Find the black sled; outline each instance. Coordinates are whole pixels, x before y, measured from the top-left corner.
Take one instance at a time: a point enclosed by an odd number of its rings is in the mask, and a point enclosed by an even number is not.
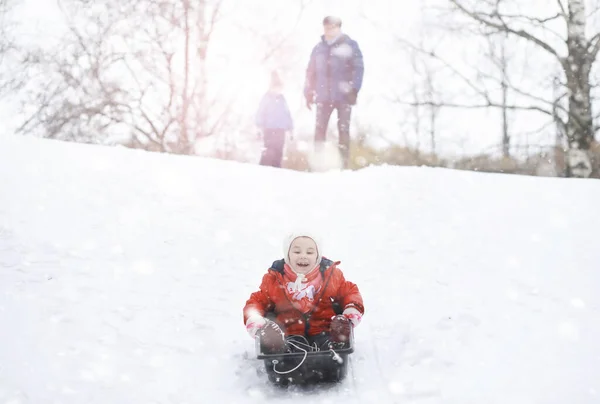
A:
[[[311,347],[300,344],[291,352],[272,354],[261,353],[261,345],[259,339],[255,340],[257,359],[264,361],[265,370],[269,381],[277,386],[300,385],[320,383],[336,383],[344,380],[348,372],[349,357],[354,351],[354,334],[352,329],[349,339],[342,348],[325,347],[319,348],[315,346]]]

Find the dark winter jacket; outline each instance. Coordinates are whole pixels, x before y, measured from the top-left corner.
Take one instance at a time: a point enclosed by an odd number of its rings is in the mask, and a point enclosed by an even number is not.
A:
[[[362,53],[356,41],[352,40],[349,36],[343,34],[330,45],[322,35],[321,40],[313,49],[307,69],[304,92],[307,99],[311,99],[312,95],[316,95],[314,101],[318,103],[348,103],[352,104],[351,93],[357,94],[360,90],[362,85],[364,70],[363,58]]]
[[[261,100],[255,119],[256,125],[263,130],[275,129],[286,130],[293,130],[293,121],[285,97],[281,94],[267,92]]]

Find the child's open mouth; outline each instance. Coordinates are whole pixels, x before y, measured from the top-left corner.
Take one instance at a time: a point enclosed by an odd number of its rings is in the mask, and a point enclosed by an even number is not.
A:
[[[300,267],[307,267],[310,265],[307,263],[297,263],[297,266]]]

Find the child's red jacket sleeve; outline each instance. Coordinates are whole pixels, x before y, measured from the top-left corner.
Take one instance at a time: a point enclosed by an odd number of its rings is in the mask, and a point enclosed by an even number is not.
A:
[[[269,292],[271,286],[273,282],[273,277],[268,273],[263,276],[261,284],[258,291],[252,293],[247,301],[243,310],[243,315],[244,325],[250,315],[257,315],[264,316],[266,312],[272,309],[273,303],[271,300]]]
[[[340,278],[340,286],[338,291],[338,295],[343,309],[349,307],[353,307],[357,309],[360,313],[364,315],[364,308],[362,296],[356,284],[352,282],[346,280],[342,272],[339,270]]]

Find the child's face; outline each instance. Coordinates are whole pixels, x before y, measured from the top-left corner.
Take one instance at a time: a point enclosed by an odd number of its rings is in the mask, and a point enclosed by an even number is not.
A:
[[[289,259],[292,269],[297,273],[306,274],[314,268],[316,264],[318,256],[316,243],[310,237],[298,237],[292,243],[289,252]]]

